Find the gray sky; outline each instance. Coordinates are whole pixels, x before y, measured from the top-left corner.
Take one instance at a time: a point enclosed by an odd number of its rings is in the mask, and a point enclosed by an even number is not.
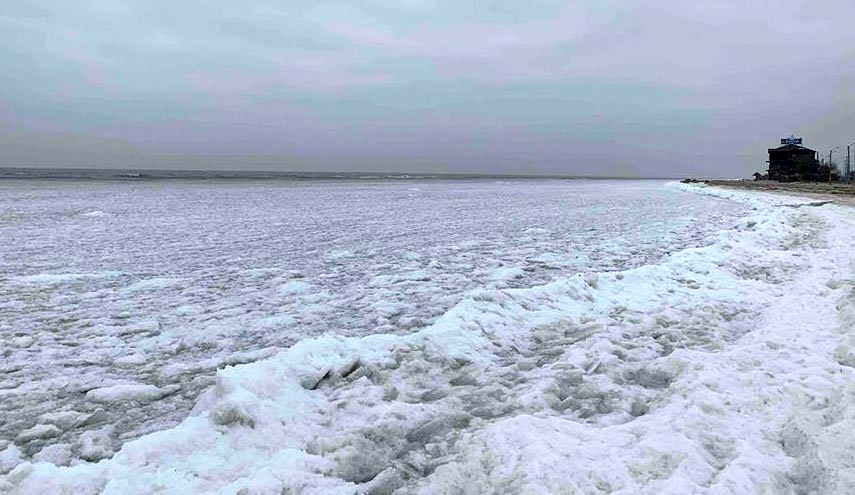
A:
[[[855,3],[851,0],[703,0],[506,1],[362,0],[340,3],[311,0],[268,1],[84,0],[43,2],[4,0],[0,12],[0,166],[87,166],[336,171],[477,172],[652,176],[742,176],[765,167],[765,149],[791,133],[804,136],[806,145],[820,150],[855,140]]]

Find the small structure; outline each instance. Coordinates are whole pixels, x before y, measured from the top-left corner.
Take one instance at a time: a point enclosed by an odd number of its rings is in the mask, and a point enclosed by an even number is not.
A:
[[[769,158],[768,163],[768,179],[783,182],[805,181],[826,182],[831,179],[831,167],[822,165],[818,159],[816,151],[802,146],[802,138],[789,137],[791,138],[782,138],[780,147],[768,149]]]

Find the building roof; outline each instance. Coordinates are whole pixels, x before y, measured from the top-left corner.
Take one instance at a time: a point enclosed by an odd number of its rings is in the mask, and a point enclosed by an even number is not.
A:
[[[775,148],[771,148],[767,151],[787,151],[802,150],[811,152],[815,154],[815,150],[810,149],[799,145],[788,144]]]

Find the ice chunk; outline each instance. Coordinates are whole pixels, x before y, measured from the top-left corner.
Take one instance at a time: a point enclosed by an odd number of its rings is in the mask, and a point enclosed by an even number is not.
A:
[[[38,419],[42,423],[55,425],[62,430],[67,430],[85,423],[93,414],[70,410],[42,414]]]
[[[293,295],[301,293],[307,291],[310,287],[309,283],[302,280],[297,279],[286,282],[279,286],[279,292],[284,295]]]
[[[491,278],[495,281],[502,282],[522,277],[525,273],[522,267],[513,267],[503,266],[493,270]]]
[[[93,211],[85,212],[80,214],[80,216],[89,217],[104,217],[108,214],[104,212],[99,210],[95,210]]]
[[[18,447],[10,444],[0,451],[0,475],[7,473],[17,466],[22,460],[22,453]]]
[[[128,292],[135,292],[168,288],[180,283],[182,281],[178,278],[162,277],[155,278],[145,279],[134,283],[123,289]]]
[[[33,440],[52,438],[60,435],[61,431],[57,426],[48,424],[38,424],[30,428],[22,431],[17,435],[16,440],[19,444],[23,444]]]
[[[33,461],[38,462],[47,462],[59,466],[64,466],[69,464],[72,458],[71,446],[69,444],[61,443],[46,446],[33,457]]]
[[[147,403],[159,399],[170,392],[168,390],[159,388],[153,385],[138,383],[121,383],[115,385],[94,389],[87,392],[86,397],[91,401],[105,404],[130,401],[140,403]]]
[[[118,366],[134,366],[146,363],[148,359],[145,353],[139,352],[134,353],[119,357],[114,359],[113,363]]]
[[[26,348],[30,347],[34,344],[35,340],[32,336],[19,336],[11,339],[12,346],[20,348]]]
[[[111,427],[106,427],[99,430],[89,431],[84,432],[74,445],[74,449],[79,457],[87,461],[96,461],[107,458],[113,455],[114,451],[114,442],[113,431]]]
[[[109,278],[121,275],[121,272],[111,271],[105,271],[96,273],[47,273],[16,277],[14,280],[25,283],[51,285],[64,283],[87,279]]]

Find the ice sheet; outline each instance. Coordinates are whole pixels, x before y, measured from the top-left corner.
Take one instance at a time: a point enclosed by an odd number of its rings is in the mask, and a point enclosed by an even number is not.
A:
[[[379,333],[408,334],[426,327],[476,289],[506,287],[530,287],[583,271],[617,270],[653,262],[672,250],[707,243],[709,235],[745,208],[734,202],[688,194],[646,181],[410,181],[333,181],[185,181],[115,182],[93,181],[0,181],[0,410],[0,439],[15,441],[19,432],[38,425],[41,414],[68,411],[89,415],[88,421],[65,429],[59,435],[18,444],[26,458],[53,443],[79,448],[84,432],[106,432],[112,449],[141,434],[173,426],[186,417],[201,392],[211,386],[217,368],[264,358],[305,338],[326,334],[355,336]],[[166,390],[157,400],[98,401],[91,391],[129,383]]]
[[[0,461],[18,466],[0,482],[13,493],[152,493],[430,493],[850,493],[852,485],[851,436],[846,429],[852,423],[853,287],[851,246],[855,245],[855,212],[831,205],[795,207],[803,202],[773,196],[700,190],[749,205],[751,209],[717,234],[708,246],[684,248],[650,264],[617,271],[588,271],[527,289],[487,288],[473,292],[425,328],[405,335],[382,333],[361,337],[330,335],[302,341],[271,358],[218,371],[215,385],[198,403],[192,416],[176,427],[131,441],[109,460],[61,468],[47,462],[22,462],[14,445],[0,453]]]

